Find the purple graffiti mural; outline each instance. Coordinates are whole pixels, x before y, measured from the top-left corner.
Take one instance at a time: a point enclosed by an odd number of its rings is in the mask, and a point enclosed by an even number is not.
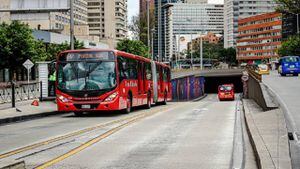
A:
[[[174,79],[173,79],[171,83],[172,83],[172,95],[173,101],[186,101],[195,99],[200,97],[204,95],[204,77],[199,77],[190,76],[182,78]]]

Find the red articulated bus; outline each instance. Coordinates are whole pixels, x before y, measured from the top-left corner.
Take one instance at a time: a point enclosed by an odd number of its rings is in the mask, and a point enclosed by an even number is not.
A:
[[[115,50],[103,50],[85,49],[83,50],[71,50],[60,53],[57,59],[57,77],[56,88],[58,111],[73,112],[77,115],[81,115],[85,112],[96,111],[109,111],[122,110],[126,113],[131,112],[133,106],[144,106],[149,109],[152,103],[160,103],[164,104],[171,99],[171,84],[170,80],[171,76],[170,71],[170,67],[164,64],[139,56]]]

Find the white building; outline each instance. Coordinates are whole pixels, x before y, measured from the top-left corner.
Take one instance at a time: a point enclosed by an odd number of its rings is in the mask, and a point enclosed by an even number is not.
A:
[[[69,11],[61,12],[52,12],[45,10],[37,12],[30,12],[29,10],[35,8],[36,8],[37,5],[33,4],[24,4],[20,6],[18,6],[18,9],[14,9],[13,10],[14,6],[10,6],[12,0],[1,0],[1,4],[2,2],[4,3],[0,5],[0,9],[8,9],[12,10],[11,12],[2,14],[2,15],[6,14],[6,18],[0,16],[0,21],[18,20],[28,24],[32,29],[47,30],[59,32],[63,30],[65,26],[71,25],[70,24],[70,16]],[[77,0],[75,1],[74,2],[74,21],[75,25],[87,25],[87,4],[86,0]],[[28,10],[26,12],[22,11],[24,10]],[[31,7],[30,5],[32,5],[32,8]]]
[[[236,40],[238,32],[238,19],[260,14],[267,13],[275,11],[277,4],[272,0],[224,0],[224,47],[226,48],[231,47],[235,47],[236,45]]]

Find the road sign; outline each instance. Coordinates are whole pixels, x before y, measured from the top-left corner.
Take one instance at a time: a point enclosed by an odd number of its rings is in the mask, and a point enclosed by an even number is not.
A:
[[[243,82],[245,82],[249,80],[249,75],[243,75],[241,78]]]
[[[28,70],[30,70],[34,65],[28,58],[23,64],[24,67]]]
[[[35,65],[28,59],[23,63],[23,66],[27,69],[27,73],[28,85],[30,80],[29,76],[31,68]],[[29,85],[28,88],[29,90]],[[28,92],[29,94],[29,91]]]

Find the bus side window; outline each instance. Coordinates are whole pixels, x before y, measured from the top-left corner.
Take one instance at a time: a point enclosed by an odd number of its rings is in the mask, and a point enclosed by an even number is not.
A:
[[[124,80],[125,79],[127,79],[128,75],[126,71],[127,63],[126,63],[124,58],[122,57],[118,57],[118,61],[117,59],[118,63],[119,75],[119,80],[120,82]]]
[[[168,68],[163,68],[163,81],[166,82],[168,81],[168,76],[169,72],[168,74]]]
[[[169,68],[165,68],[164,71],[165,69],[164,74],[164,80],[165,82],[169,82],[171,77],[170,76],[170,72]]]
[[[161,80],[160,75],[160,70],[161,70],[159,65],[156,65],[156,69],[157,81],[160,81]]]
[[[151,63],[145,63],[146,67],[146,79],[148,80],[152,80],[152,76]]]
[[[129,79],[138,79],[138,69],[137,64],[138,66],[137,62],[138,63],[136,60],[128,58],[126,58],[126,61],[128,65],[128,69],[127,70],[129,77]]]

